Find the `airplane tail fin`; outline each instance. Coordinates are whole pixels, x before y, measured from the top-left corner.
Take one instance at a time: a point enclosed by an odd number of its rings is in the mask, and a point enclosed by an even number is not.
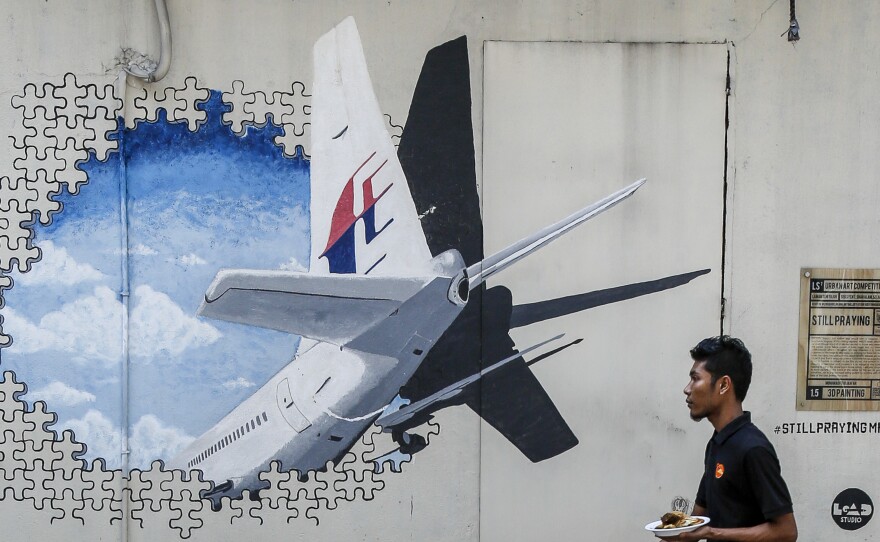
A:
[[[392,276],[426,276],[430,273],[432,255],[428,248],[415,206],[372,85],[358,31],[353,18],[349,17],[319,39],[314,46],[314,78],[311,111],[311,186],[310,213],[312,246],[309,269],[313,273],[366,274]]]
[[[550,226],[543,229],[529,237],[521,240],[479,262],[468,267],[469,287],[472,290],[484,282],[487,278],[511,265],[524,257],[548,244],[579,225],[607,210],[631,195],[647,181],[643,178]]]

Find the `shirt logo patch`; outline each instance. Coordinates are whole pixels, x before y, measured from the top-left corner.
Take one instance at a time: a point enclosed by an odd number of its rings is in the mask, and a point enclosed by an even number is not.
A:
[[[725,466],[721,463],[716,463],[715,473],[715,477],[716,479],[720,479],[724,474]]]

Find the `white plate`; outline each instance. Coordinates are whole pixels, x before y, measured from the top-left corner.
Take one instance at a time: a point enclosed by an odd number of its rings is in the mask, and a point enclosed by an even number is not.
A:
[[[662,538],[671,537],[684,532],[692,531],[709,524],[710,518],[703,516],[691,516],[703,520],[703,522],[699,524],[686,527],[665,529],[661,529],[657,528],[663,523],[660,521],[655,521],[650,523],[645,526],[645,529]]]

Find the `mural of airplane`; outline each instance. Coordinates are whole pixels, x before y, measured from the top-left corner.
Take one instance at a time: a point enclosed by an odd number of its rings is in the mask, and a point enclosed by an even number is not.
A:
[[[639,180],[489,257],[474,261],[454,248],[436,252],[436,242],[429,243],[396,150],[388,134],[373,89],[356,26],[350,17],[317,41],[314,48],[315,75],[312,104],[311,211],[312,252],[309,272],[232,269],[220,270],[208,288],[198,314],[202,316],[296,334],[304,338],[294,359],[170,462],[173,468],[199,469],[216,484],[215,493],[260,488],[263,484],[258,475],[277,459],[284,468],[302,472],[322,468],[348,451],[373,424],[394,435],[403,447],[409,440],[404,430],[463,393],[477,381],[523,360],[521,356],[556,340],[558,336],[502,358],[477,361],[481,368],[406,403],[399,398],[402,387],[418,386],[413,377],[451,327],[457,329],[470,322],[462,312],[479,311],[487,279],[633,194],[645,181]],[[525,452],[535,462],[576,444],[576,439],[544,455]]]

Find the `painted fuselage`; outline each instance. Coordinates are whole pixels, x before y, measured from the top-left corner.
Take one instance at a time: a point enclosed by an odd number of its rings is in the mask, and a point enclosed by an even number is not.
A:
[[[259,478],[259,472],[267,470],[273,460],[279,460],[283,470],[295,469],[301,473],[322,468],[345,453],[368,428],[411,377],[435,343],[464,307],[465,302],[455,295],[463,266],[459,254],[447,254],[446,260],[453,262],[442,276],[426,279],[425,285],[390,314],[364,333],[342,346],[320,342],[297,356],[258,390],[172,460],[173,468],[202,471],[205,479],[219,484],[231,480],[235,490],[260,488],[264,484]]]

